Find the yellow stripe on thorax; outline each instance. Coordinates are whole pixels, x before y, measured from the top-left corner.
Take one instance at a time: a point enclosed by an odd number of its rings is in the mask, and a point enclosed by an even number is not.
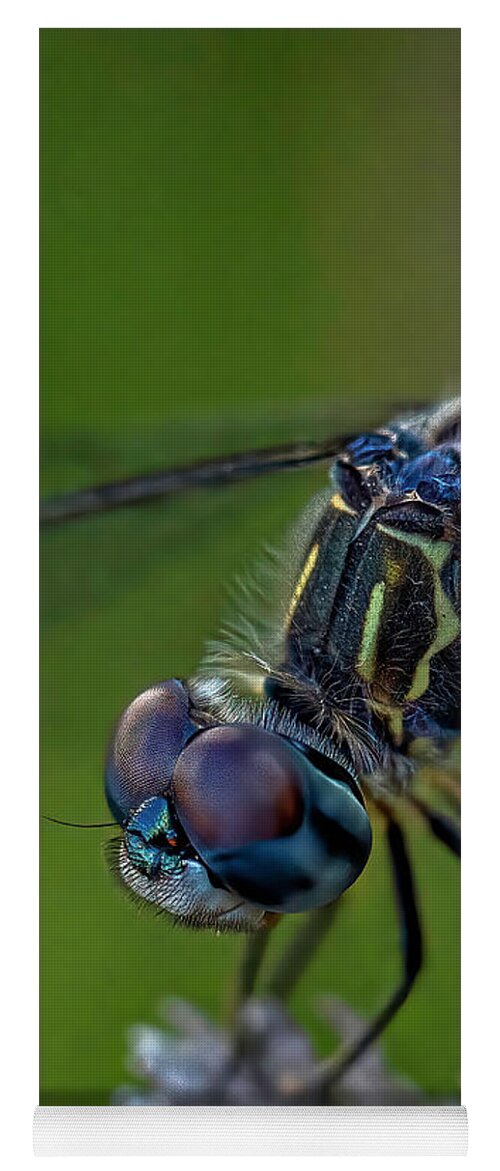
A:
[[[451,547],[448,541],[431,539],[422,535],[403,532],[381,524],[377,527],[392,538],[419,549],[431,566],[434,580],[434,605],[436,621],[436,631],[434,639],[416,666],[411,686],[405,697],[405,701],[415,700],[425,693],[429,685],[430,671],[430,662],[433,657],[452,643],[460,632],[460,620],[450,600],[443,589],[440,576],[441,571],[451,553]]]
[[[383,612],[386,585],[385,581],[379,581],[373,586],[364,620],[361,642],[356,667],[362,678],[369,682],[373,680],[376,668],[377,656],[377,643],[379,630]]]
[[[336,491],[332,496],[330,500],[330,505],[336,510],[352,516],[357,516],[358,514],[351,506],[346,503],[339,491]]]
[[[386,598],[386,589],[393,589],[398,585],[404,570],[399,562],[390,556],[386,556],[385,578],[374,585],[371,593],[364,621],[361,642],[356,665],[358,672],[365,681],[372,683],[376,675],[377,661],[377,646],[379,630],[381,625]]]
[[[293,591],[290,602],[286,618],[286,626],[290,624],[298,604],[302,596],[316,563],[319,552],[319,544],[315,543],[311,548],[297,583]]]

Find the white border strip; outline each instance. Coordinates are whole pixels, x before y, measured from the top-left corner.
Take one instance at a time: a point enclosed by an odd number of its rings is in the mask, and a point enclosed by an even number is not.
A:
[[[467,1116],[465,1108],[459,1106],[371,1107],[88,1107],[38,1107],[34,1119],[34,1151],[37,1156],[72,1156],[199,1155],[204,1156],[275,1155],[279,1156],[440,1155],[465,1155],[467,1151]]]

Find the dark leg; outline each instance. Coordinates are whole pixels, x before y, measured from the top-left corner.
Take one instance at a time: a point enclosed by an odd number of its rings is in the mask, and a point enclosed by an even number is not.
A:
[[[264,994],[285,1001],[290,995],[323,939],[332,921],[337,904],[332,904],[306,915],[304,922],[296,930],[288,946],[278,960],[264,989]],[[270,933],[269,929],[250,937],[246,942],[238,973],[237,982],[232,1007],[231,1021],[233,1027],[234,1047],[229,1068],[224,1074],[228,1077],[237,1070],[239,1062],[251,1054],[255,1039],[244,1018],[244,1005],[252,995],[266,950]]]
[[[362,1054],[380,1035],[405,1001],[413,985],[422,963],[422,940],[419,916],[416,904],[412,872],[403,834],[399,825],[390,815],[388,819],[387,834],[397,901],[403,964],[403,975],[397,987],[385,1005],[356,1042],[323,1061],[317,1069],[311,1081],[296,1086],[290,1099],[303,1100],[304,1093],[313,1090],[324,1093],[326,1101],[329,1091]]]
[[[232,1019],[236,1017],[242,1005],[252,994],[263,959],[269,942],[270,930],[263,929],[256,933],[249,936],[245,940],[243,954],[238,969],[232,1005]]]
[[[325,936],[332,922],[338,904],[331,904],[307,915],[304,922],[298,927],[290,942],[278,959],[265,988],[265,993],[285,1001],[289,997]],[[237,1013],[242,1004],[251,996],[266,952],[271,930],[263,930],[247,938],[239,966],[233,1004],[233,1015]]]
[[[280,999],[285,1000],[289,998],[299,980],[324,938],[331,925],[338,904],[334,903],[310,913],[303,924],[297,929],[288,946],[283,952],[279,958],[268,982],[266,988],[267,993]]]
[[[433,810],[429,807],[419,798],[412,796],[410,799],[412,803],[418,810],[425,819],[429,828],[435,837],[440,841],[453,853],[460,858],[461,854],[461,838],[460,829],[453,820],[444,815]]]

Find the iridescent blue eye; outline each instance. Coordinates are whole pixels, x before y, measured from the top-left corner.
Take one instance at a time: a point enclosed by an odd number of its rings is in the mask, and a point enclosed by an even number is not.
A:
[[[314,762],[297,746],[277,735],[254,726],[228,725],[205,730],[192,738],[181,753],[174,768],[172,792],[176,815],[188,839],[217,881],[255,906],[279,912],[298,912],[330,903],[355,881],[367,861],[371,846],[371,826],[357,786],[343,767],[314,753]]]
[[[106,766],[106,798],[114,817],[123,825],[131,813],[139,808],[148,798],[159,796],[168,788],[177,758],[188,738],[196,729],[189,717],[189,703],[186,688],[177,680],[170,680],[152,687],[135,698],[119,719],[108,752]]]

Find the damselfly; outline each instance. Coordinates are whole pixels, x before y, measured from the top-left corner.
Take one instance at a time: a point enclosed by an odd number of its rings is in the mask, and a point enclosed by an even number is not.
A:
[[[196,675],[185,683],[175,678],[155,684],[129,704],[113,733],[106,765],[106,799],[122,831],[115,866],[128,890],[190,925],[251,934],[240,978],[240,1000],[252,993],[270,928],[282,914],[309,914],[271,980],[270,991],[286,994],[328,929],[337,900],[363,873],[371,851],[371,809],[385,825],[400,920],[403,967],[401,980],[361,1036],[343,1052],[325,1060],[315,1072],[318,1090],[329,1088],[382,1031],[406,999],[422,964],[422,937],[413,874],[397,807],[409,803],[446,848],[459,855],[457,820],[425,803],[413,788],[418,761],[433,756],[453,805],[459,801],[446,762],[459,730],[460,418],[457,401],[398,418],[387,426],[336,445],[275,448],[92,489],[46,503],[42,518],[48,523],[155,497],[192,485],[216,483],[331,457],[328,488],[313,500],[284,548],[267,557],[251,585],[243,589],[240,609],[209,649]],[[290,1101],[303,1098],[303,1085],[291,1089]]]

